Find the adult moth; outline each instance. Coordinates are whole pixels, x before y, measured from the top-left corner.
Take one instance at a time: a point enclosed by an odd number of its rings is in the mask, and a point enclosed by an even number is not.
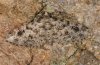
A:
[[[14,31],[13,32],[13,33],[8,34],[7,39],[7,41],[16,45],[27,46],[38,47],[42,47],[46,44],[47,45],[51,45],[51,46],[55,44],[58,44],[65,45],[69,43],[77,42],[81,42],[82,40],[86,38],[87,34],[87,32],[88,28],[85,25],[78,23],[77,18],[76,20],[75,16],[72,15],[67,13],[58,11],[50,13],[45,11],[46,10],[40,10],[42,11],[38,13],[32,21],[21,26],[21,28],[19,28]]]

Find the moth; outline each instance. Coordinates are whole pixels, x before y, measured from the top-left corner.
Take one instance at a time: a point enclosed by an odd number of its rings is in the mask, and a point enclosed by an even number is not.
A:
[[[88,27],[85,26],[85,25],[78,23],[77,18],[76,20],[75,16],[72,15],[64,12],[57,11],[50,13],[44,10],[42,10],[38,13],[37,13],[33,20],[31,22],[24,24],[19,28],[14,30],[13,32],[8,34],[6,38],[7,42],[9,42],[15,45],[28,46],[30,46],[38,48],[45,46],[43,45],[48,45],[53,46],[54,44],[58,44],[65,45],[69,43],[72,43],[78,41],[76,42],[81,42],[82,40],[86,38],[87,34]]]

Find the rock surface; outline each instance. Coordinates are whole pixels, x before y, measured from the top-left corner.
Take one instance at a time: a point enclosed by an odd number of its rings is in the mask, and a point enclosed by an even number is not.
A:
[[[100,1],[98,0],[0,0],[0,65],[100,65],[100,15]],[[43,48],[34,47],[30,46],[23,46],[19,45],[19,43],[19,42],[13,42],[18,46],[12,44],[6,40],[9,34],[17,36],[16,35],[14,31],[18,31],[27,24],[28,24],[36,19],[35,22],[38,20],[39,14],[44,5],[46,5],[44,9],[46,11],[44,12],[49,12],[51,16],[54,16],[59,18],[57,19],[64,18],[62,14],[60,13],[61,16],[60,16],[53,14],[54,12],[57,13],[57,11],[62,12],[64,12],[69,14],[71,15],[64,14],[68,16],[63,20],[67,19],[71,20],[69,22],[74,25],[74,27],[67,27],[68,29],[69,37],[66,39],[70,38],[71,35],[72,36],[71,40],[65,44],[64,45],[65,41],[62,41],[62,42],[58,44],[58,41],[52,45],[47,45],[51,43],[49,42],[44,44],[43,47]],[[54,21],[54,20],[50,22],[51,19],[45,19],[46,17],[42,18],[42,22],[45,22],[45,20],[49,20],[50,23]],[[44,28],[49,29],[50,27],[50,26],[46,24]],[[77,36],[79,33],[80,32],[81,32],[81,37]],[[40,37],[35,38],[39,41],[40,41]],[[59,23],[57,25],[62,23],[62,19],[61,19]],[[37,28],[35,29],[38,29],[38,25],[40,24],[36,24]],[[76,26],[75,28],[75,23],[76,25],[78,23],[78,27]],[[61,36],[58,37],[64,40]],[[77,38],[72,38],[75,36],[76,34],[76,37]],[[21,36],[21,39],[18,40],[25,38]],[[30,26],[35,26],[35,24],[34,24]],[[76,32],[69,32],[71,31],[76,31]],[[88,32],[84,32],[84,34],[83,31],[89,31]],[[30,32],[26,32],[27,35]],[[81,26],[84,24],[84,25],[82,28]],[[86,35],[84,36],[84,38],[82,34]],[[74,20],[77,21],[77,22],[74,22]],[[77,31],[80,31],[79,32],[77,34]],[[25,37],[28,38],[30,41],[29,37]],[[20,42],[21,43],[25,44],[23,42]],[[29,43],[27,42],[25,43],[27,44]],[[60,33],[64,33],[64,30],[63,32]],[[47,32],[48,31],[44,32],[47,33]],[[51,31],[50,31],[51,33],[53,32]],[[57,40],[61,41],[58,39],[57,39]],[[36,44],[40,44],[40,42],[39,43]],[[82,31],[79,30],[84,30]],[[56,22],[57,23],[58,20]],[[72,29],[74,30],[71,30]],[[20,33],[19,34],[20,36]],[[61,44],[62,43],[64,44]]]

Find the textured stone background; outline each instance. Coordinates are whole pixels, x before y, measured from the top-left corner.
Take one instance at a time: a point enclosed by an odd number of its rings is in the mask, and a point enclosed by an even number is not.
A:
[[[59,50],[53,50],[56,52],[50,51],[52,50],[36,49],[27,47],[17,46],[11,44],[5,41],[5,37],[8,33],[13,31],[15,29],[19,27],[20,29],[20,27],[23,23],[28,22],[32,19],[35,13],[42,7],[40,1],[41,3],[41,0],[37,1],[39,0],[0,0],[0,65],[100,65],[100,1],[98,0],[50,0],[44,1],[47,5],[47,11],[51,11],[50,12],[54,11],[54,9],[56,9],[60,11],[65,11],[68,13],[72,14],[76,16],[79,22],[79,23],[83,23],[91,29],[90,37],[82,42],[83,44],[78,43],[78,47],[77,49],[74,45],[70,44],[66,46],[55,45],[54,48]],[[62,50],[63,48],[67,50],[64,51]],[[67,57],[67,59],[64,58]],[[63,54],[65,53],[66,55]]]

